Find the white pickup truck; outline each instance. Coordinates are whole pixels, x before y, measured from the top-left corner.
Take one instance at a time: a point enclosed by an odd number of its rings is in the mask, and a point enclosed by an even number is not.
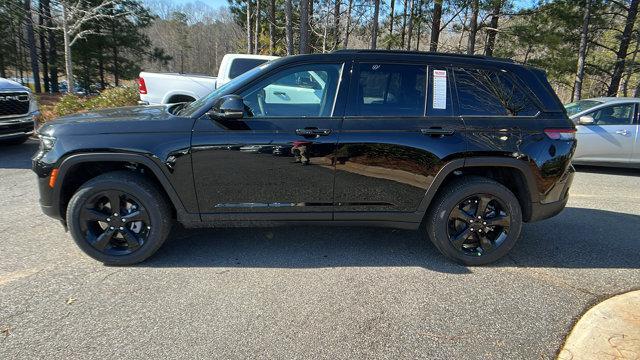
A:
[[[163,73],[141,72],[139,76],[138,82],[140,97],[140,104],[148,104],[152,105],[161,104],[167,104],[193,101],[208,94],[215,89],[228,82],[234,78],[251,69],[277,57],[273,56],[241,54],[228,54],[223,57],[217,77],[213,77],[202,75],[190,75],[175,73]]]

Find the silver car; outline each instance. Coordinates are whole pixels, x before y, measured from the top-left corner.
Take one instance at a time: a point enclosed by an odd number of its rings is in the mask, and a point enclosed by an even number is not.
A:
[[[640,98],[625,98],[601,97],[582,100],[565,105],[568,115],[577,124],[577,136],[578,142],[576,152],[573,158],[573,164],[631,167],[640,167],[640,162],[639,115]]]

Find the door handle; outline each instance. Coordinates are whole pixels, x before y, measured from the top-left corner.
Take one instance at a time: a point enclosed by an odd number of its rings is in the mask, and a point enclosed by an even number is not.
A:
[[[331,134],[332,130],[330,129],[304,128],[306,129],[298,129],[295,131],[297,135],[308,137],[306,136],[326,136],[330,134]]]
[[[424,128],[420,129],[420,131],[423,135],[438,136],[449,136],[454,135],[455,131],[451,129],[444,129],[440,127],[433,127],[429,128]]]
[[[616,133],[624,136],[628,135],[628,131],[626,130],[617,130]]]

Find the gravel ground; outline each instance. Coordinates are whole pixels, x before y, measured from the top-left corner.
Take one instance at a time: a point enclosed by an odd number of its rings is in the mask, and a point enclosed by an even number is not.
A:
[[[29,158],[38,146],[31,142],[24,145],[0,148],[0,359],[45,358],[94,359],[117,358],[394,358],[523,359],[554,358],[571,326],[587,307],[608,296],[640,287],[640,193],[637,188],[640,171],[582,168],[576,176],[567,209],[555,218],[524,226],[521,239],[509,256],[492,266],[471,268],[450,263],[416,232],[373,228],[294,227],[267,229],[176,230],[169,240],[152,259],[136,267],[106,267],[83,255],[57,222],[41,214],[37,202],[37,192]]]

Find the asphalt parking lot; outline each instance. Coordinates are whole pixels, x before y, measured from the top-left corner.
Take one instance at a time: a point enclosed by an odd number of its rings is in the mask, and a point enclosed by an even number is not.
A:
[[[640,288],[640,171],[581,168],[576,176],[567,209],[555,218],[524,226],[521,239],[508,257],[491,266],[470,268],[450,263],[416,232],[374,228],[350,228],[300,227],[265,229],[177,230],[153,258],[137,267],[106,267],[83,255],[58,223],[39,211],[34,175],[29,169],[31,156],[38,146],[31,142],[20,146],[0,147],[0,350],[0,359],[45,358],[93,359],[150,357],[155,358],[481,358],[530,359],[554,357],[575,320],[591,305],[614,294]]]

